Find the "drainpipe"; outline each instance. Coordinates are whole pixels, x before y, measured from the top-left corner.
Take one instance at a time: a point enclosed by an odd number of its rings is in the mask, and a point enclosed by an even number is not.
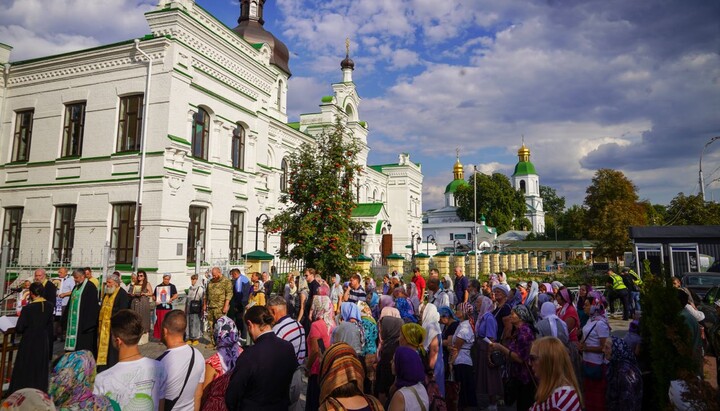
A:
[[[145,88],[145,92],[143,100],[143,121],[141,135],[141,143],[140,148],[141,154],[139,168],[139,179],[136,210],[135,237],[133,248],[133,272],[137,273],[139,258],[139,250],[141,230],[143,194],[143,189],[145,173],[146,141],[149,118],[148,114],[149,110],[151,78],[153,59],[139,48],[140,39],[135,39],[134,42],[136,51],[142,55],[147,59],[147,71]]]
[[[8,86],[9,80],[9,76],[11,65],[10,63],[4,63],[3,80],[3,86],[4,90],[2,98],[0,102],[0,132],[3,130],[1,125],[4,118],[4,113],[5,103],[7,96],[9,87]],[[12,137],[9,137],[8,141],[12,141]],[[12,134],[7,134],[10,136]]]

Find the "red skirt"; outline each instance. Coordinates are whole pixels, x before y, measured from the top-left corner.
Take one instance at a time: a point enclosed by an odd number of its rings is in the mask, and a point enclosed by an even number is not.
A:
[[[162,325],[165,315],[171,310],[160,309],[156,309],[156,321],[154,325],[153,336],[156,339],[161,339],[162,333]]]

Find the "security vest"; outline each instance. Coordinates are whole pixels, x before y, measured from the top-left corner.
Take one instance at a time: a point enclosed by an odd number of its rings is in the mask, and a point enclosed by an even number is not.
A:
[[[628,288],[624,285],[624,284],[621,276],[615,273],[610,274],[610,276],[612,280],[612,288],[615,290],[620,290]]]
[[[643,282],[640,276],[633,270],[629,270],[629,274],[633,277],[633,283],[637,286],[639,287],[640,286],[644,283]]]

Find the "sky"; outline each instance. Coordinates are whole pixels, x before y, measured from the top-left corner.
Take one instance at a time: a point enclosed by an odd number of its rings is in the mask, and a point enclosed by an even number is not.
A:
[[[597,168],[620,169],[637,187],[640,198],[664,205],[679,193],[698,194],[698,161],[706,143],[720,132],[720,3],[714,0],[548,0],[542,1],[492,0],[267,0],[264,11],[265,27],[283,41],[291,51],[288,108],[290,122],[298,119],[300,113],[317,112],[321,97],[332,93],[330,84],[342,80],[339,64],[345,55],[345,39],[349,37],[355,68],[353,78],[362,100],[358,109],[360,118],[369,124],[370,164],[395,163],[400,152],[408,152],[412,160],[423,164],[423,209],[442,206],[444,188],[450,181],[457,148],[462,163],[485,173],[512,174],[523,135],[542,184],[550,186],[570,204],[581,204]],[[126,40],[149,33],[143,13],[154,8],[158,0],[0,0],[0,42],[14,46],[11,60],[15,61]],[[703,166],[707,199],[720,201],[720,139],[704,149]],[[196,0],[229,27],[234,27],[240,12],[237,0]]]

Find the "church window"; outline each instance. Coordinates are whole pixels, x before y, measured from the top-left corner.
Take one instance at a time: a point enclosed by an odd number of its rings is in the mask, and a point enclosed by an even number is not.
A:
[[[277,97],[277,101],[276,103],[278,110],[282,110],[282,102],[283,86],[284,83],[281,79],[278,83]]]
[[[140,149],[141,133],[143,117],[143,95],[139,94],[123,97],[120,100],[117,140],[116,152],[139,151]]]
[[[280,190],[284,193],[287,192],[288,187],[289,167],[288,163],[286,159],[287,158],[283,158],[281,162]]]
[[[53,240],[53,249],[55,256],[54,262],[70,262],[72,259],[72,252],[74,241],[75,220],[77,205],[56,206],[55,222]]]
[[[237,126],[233,131],[232,144],[231,157],[232,155],[232,167],[240,170],[244,169],[245,143],[245,129],[238,123]]]
[[[192,152],[192,156],[199,159],[208,160],[209,131],[210,127],[210,117],[206,111],[201,108],[199,108],[197,113],[193,116],[192,135],[191,146]]]
[[[34,111],[35,110],[25,110],[16,112],[16,120],[14,136],[14,146],[12,158],[12,161],[28,161],[29,157]]]
[[[111,246],[115,251],[116,259],[116,263],[127,264],[131,264],[133,260],[133,249],[135,233],[135,213],[136,207],[135,203],[126,203],[122,204],[113,204],[113,210],[111,240]]]
[[[189,213],[190,221],[188,229],[188,236],[186,254],[186,261],[189,263],[196,263],[196,243],[200,242],[200,248],[204,247],[206,227],[206,209],[201,207],[191,206],[189,209]]]
[[[526,184],[524,180],[520,180],[519,185],[522,192],[522,193],[526,193]]]
[[[16,207],[14,208],[5,208],[5,215],[2,236],[2,244],[9,244],[9,257],[8,262],[13,263],[17,263],[18,259],[21,236],[21,225],[24,209],[21,207]]]
[[[372,197],[372,201],[375,202],[377,197],[377,191],[375,188],[373,191]]]
[[[452,233],[450,233],[450,241],[453,241],[454,239],[454,234]]]
[[[63,131],[63,144],[61,157],[81,156],[84,129],[85,111],[86,103],[84,102],[83,102],[66,105],[65,116]]]
[[[230,246],[230,261],[238,261],[242,258],[243,252],[244,217],[245,212],[239,211],[231,211]]]

